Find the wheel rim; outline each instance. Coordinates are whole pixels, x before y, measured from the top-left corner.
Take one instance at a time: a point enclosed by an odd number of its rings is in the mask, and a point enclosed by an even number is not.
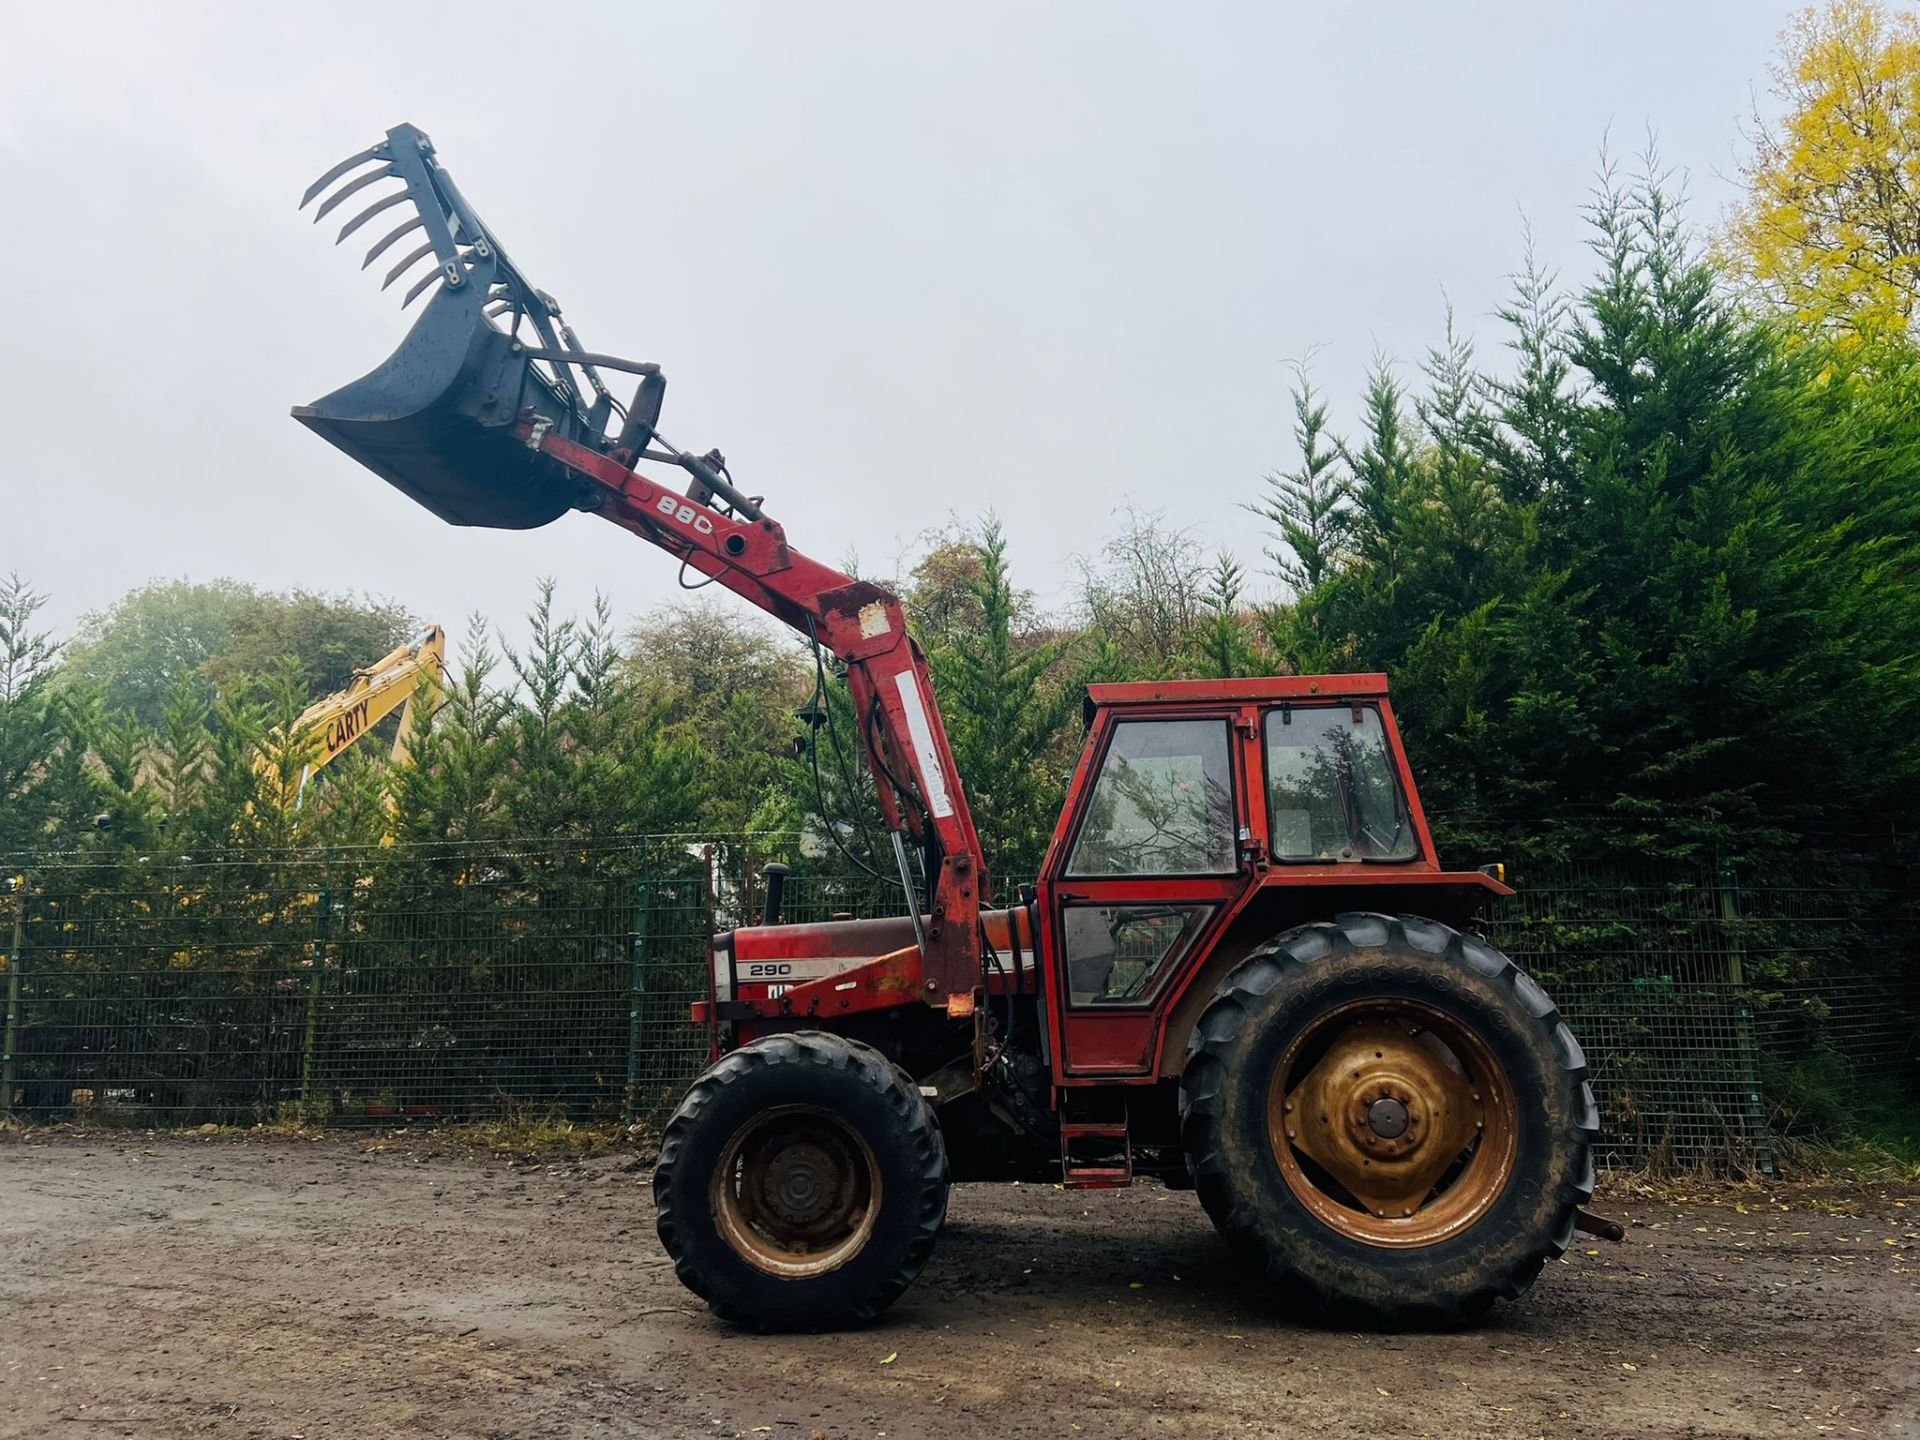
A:
[[[1513,1173],[1518,1128],[1513,1086],[1486,1043],[1472,1027],[1444,1010],[1412,999],[1361,1000],[1331,1009],[1307,1026],[1282,1055],[1270,1083],[1267,1118],[1271,1143],[1282,1174],[1295,1196],[1322,1222],[1350,1238],[1381,1246],[1416,1247],[1435,1244],[1474,1225],[1497,1199]]]
[[[844,1119],[816,1107],[788,1106],[767,1110],[742,1126],[728,1142],[715,1169],[710,1196],[714,1217],[721,1234],[738,1255],[759,1269],[786,1278],[802,1278],[831,1272],[858,1254],[872,1234],[879,1211],[882,1184],[872,1148]]]

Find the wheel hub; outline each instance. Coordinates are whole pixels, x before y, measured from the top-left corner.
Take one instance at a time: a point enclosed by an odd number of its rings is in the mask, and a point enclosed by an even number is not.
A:
[[[863,1139],[835,1115],[794,1106],[769,1112],[742,1128],[729,1143],[715,1177],[713,1204],[721,1230],[742,1258],[771,1273],[795,1276],[823,1273],[856,1254],[871,1233],[878,1206],[879,1179],[877,1162]]]
[[[849,1156],[817,1141],[804,1139],[780,1146],[760,1159],[760,1187],[766,1216],[794,1234],[805,1235],[833,1222],[844,1212],[851,1197],[853,1178],[848,1169]]]
[[[1389,1095],[1376,1100],[1368,1109],[1368,1124],[1375,1135],[1384,1139],[1396,1139],[1407,1131],[1410,1121],[1410,1115],[1405,1103]]]
[[[1291,1044],[1275,1072],[1268,1112],[1273,1143],[1285,1179],[1317,1215],[1340,1230],[1383,1244],[1425,1244],[1455,1230],[1491,1201],[1511,1168],[1512,1097],[1486,1045],[1458,1019],[1417,1001],[1356,1001],[1326,1014]],[[1485,1144],[1491,1126],[1497,1144]]]

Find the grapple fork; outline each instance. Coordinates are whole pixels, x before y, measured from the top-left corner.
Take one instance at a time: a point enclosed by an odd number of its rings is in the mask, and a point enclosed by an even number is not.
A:
[[[552,521],[583,497],[579,479],[514,438],[511,428],[527,419],[545,420],[547,432],[604,449],[611,445],[606,432],[616,406],[598,375],[598,367],[635,370],[651,383],[647,406],[657,415],[660,380],[656,367],[585,355],[551,297],[528,283],[460,192],[422,131],[403,123],[378,143],[334,165],[305,191],[300,207],[313,206],[316,223],[352,200],[370,200],[341,225],[335,243],[342,243],[380,215],[403,210],[364,254],[363,270],[415,231],[422,239],[384,273],[383,291],[431,258],[405,291],[402,309],[431,290],[432,296],[398,349],[375,371],[292,413],[300,421],[450,523],[505,528],[532,528]]]

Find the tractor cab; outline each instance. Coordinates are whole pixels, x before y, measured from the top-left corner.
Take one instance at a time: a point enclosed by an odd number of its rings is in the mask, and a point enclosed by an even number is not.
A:
[[[1463,924],[1506,886],[1484,873],[1443,873],[1438,864],[1381,674],[1357,674],[1215,681],[1154,682],[1090,686],[1087,740],[1036,889],[1057,1079],[1063,1084],[1151,1080],[1177,1073],[1191,1019],[1180,1004],[1189,994],[1211,995],[1214,982],[1259,940],[1329,909],[1418,910]]]

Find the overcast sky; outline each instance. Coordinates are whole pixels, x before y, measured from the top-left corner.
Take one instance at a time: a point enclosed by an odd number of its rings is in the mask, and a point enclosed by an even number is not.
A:
[[[0,89],[0,278],[8,324],[0,386],[0,562],[51,594],[58,627],[154,576],[387,594],[456,630],[475,608],[513,626],[540,575],[558,576],[570,608],[605,590],[623,618],[675,594],[675,566],[621,530],[579,514],[530,534],[449,528],[289,419],[287,413],[378,364],[407,328],[396,297],[294,207],[309,180],[401,120],[416,123],[532,280],[560,298],[588,347],[661,362],[671,377],[663,430],[692,449],[718,445],[801,549],[884,573],[929,525],[997,510],[1008,530],[1018,579],[1064,605],[1076,554],[1094,552],[1126,502],[1157,510],[1259,569],[1262,535],[1242,510],[1267,470],[1291,462],[1285,360],[1309,351],[1342,419],[1375,347],[1414,363],[1439,336],[1447,298],[1488,357],[1527,216],[1544,259],[1575,279],[1587,269],[1579,216],[1603,134],[1630,154],[1654,127],[1668,162],[1687,168],[1696,218],[1712,220],[1729,198],[1739,133],[1789,7],[1767,3],[1259,4],[498,4],[7,5],[9,65]]]

